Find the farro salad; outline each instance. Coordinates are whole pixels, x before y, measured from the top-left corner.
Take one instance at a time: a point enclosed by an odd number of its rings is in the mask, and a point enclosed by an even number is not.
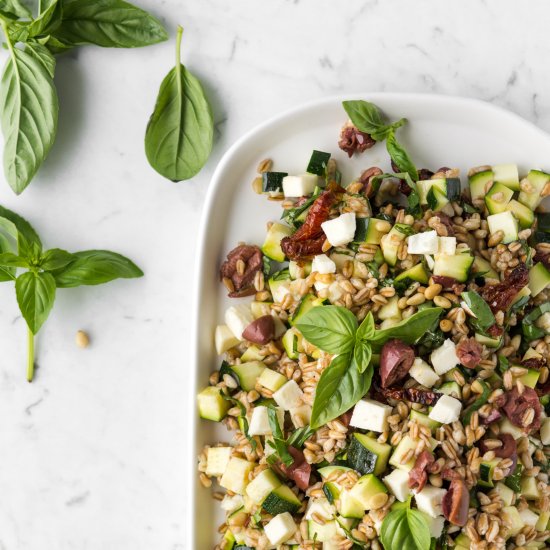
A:
[[[303,175],[274,171],[271,159],[261,162],[252,188],[282,206],[281,220],[268,223],[264,244],[238,243],[221,265],[220,277],[234,303],[225,313],[225,322],[215,328],[215,347],[223,361],[197,399],[201,418],[225,424],[233,434],[232,444],[220,443],[204,448],[199,458],[199,476],[204,487],[211,487],[225,514],[216,550],[310,549],[339,550],[367,548],[392,550],[548,548],[550,517],[548,458],[550,451],[550,300],[550,214],[537,212],[544,197],[550,194],[550,174],[536,169],[521,174],[515,164],[473,167],[462,181],[458,168],[418,169],[395,136],[405,120],[390,123],[376,106],[365,101],[348,101],[342,104],[349,118],[341,130],[338,146],[349,155],[362,155],[368,167],[368,150],[378,142],[386,143],[392,173],[372,165],[351,182],[344,182],[331,153],[314,150]]]

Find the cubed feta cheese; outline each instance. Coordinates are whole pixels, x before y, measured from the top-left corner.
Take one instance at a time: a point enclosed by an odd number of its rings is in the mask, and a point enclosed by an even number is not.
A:
[[[254,321],[254,317],[248,304],[240,304],[238,305],[229,307],[225,313],[225,321],[230,330],[238,340],[243,340],[242,335],[243,332],[248,325]]]
[[[321,226],[329,242],[333,246],[342,246],[352,241],[354,237],[356,229],[356,224],[355,213],[351,212],[340,215],[339,217],[322,223]]]
[[[290,380],[280,388],[280,389],[273,393],[273,398],[280,407],[284,410],[289,410],[300,406],[302,403],[303,392],[294,380]]]
[[[336,513],[336,508],[328,502],[327,498],[317,498],[315,499],[310,499],[304,516],[304,519],[308,520],[313,519],[314,514],[319,516],[327,521],[331,520],[335,517]]]
[[[456,237],[438,237],[439,244],[438,253],[441,254],[451,255],[455,255],[457,242]]]
[[[430,532],[432,538],[438,539],[441,535],[444,527],[445,519],[442,515],[435,518],[428,516],[427,521]]]
[[[306,404],[290,409],[290,414],[292,423],[296,428],[300,428],[309,424],[311,419],[312,407],[309,405]]]
[[[418,509],[433,518],[442,515],[442,500],[447,491],[444,489],[427,484],[420,492],[415,495],[415,498]]]
[[[258,435],[271,435],[272,431],[269,423],[268,408],[264,406],[257,406],[253,408],[249,424],[249,435],[253,436]],[[277,408],[277,416],[280,426],[282,427],[284,423],[284,410]]]
[[[429,414],[429,418],[443,424],[448,424],[458,420],[462,407],[461,402],[453,397],[446,395],[442,395],[437,402]]]
[[[420,358],[415,358],[413,365],[410,370],[409,373],[417,382],[428,388],[432,387],[439,381],[439,377],[431,367],[424,361]]]
[[[295,534],[297,527],[292,516],[289,512],[285,512],[274,517],[265,525],[264,530],[267,537],[272,545],[276,546],[285,542],[291,538]]]
[[[282,181],[283,191],[285,197],[293,197],[291,198],[306,196],[312,194],[318,182],[318,175],[307,173],[309,174],[295,175],[291,175],[284,177]]]
[[[361,429],[370,430],[377,432],[382,432],[386,430],[388,426],[387,418],[390,416],[392,410],[391,406],[385,405],[374,400],[366,399],[362,399],[355,405],[350,423],[350,426],[356,427]]]
[[[335,262],[330,259],[326,254],[321,254],[314,257],[312,263],[311,271],[321,274],[336,273],[336,266]]]
[[[331,283],[327,283],[322,281],[315,281],[314,286],[317,292],[329,288]]]
[[[401,502],[405,502],[408,498],[411,492],[408,484],[409,480],[409,474],[406,470],[395,469],[388,475],[383,478],[383,481],[394,496]]]
[[[240,340],[234,335],[227,325],[218,325],[215,330],[215,345],[218,355],[220,355],[238,344]]]
[[[231,496],[226,494],[221,502],[221,508],[225,511],[230,513],[242,507],[244,503],[244,498],[240,495],[235,495]]]
[[[441,376],[453,368],[460,363],[456,353],[456,344],[450,339],[446,339],[440,347],[432,351],[430,359],[436,373]]]
[[[411,235],[407,238],[407,249],[410,254],[434,254],[438,252],[439,245],[438,240],[437,232],[433,230]]]
[[[230,459],[232,450],[231,447],[212,447],[207,450],[207,461],[206,474],[209,476],[221,476],[225,471]]]
[[[543,418],[540,430],[541,441],[543,445],[550,445],[550,418]]]
[[[277,284],[275,288],[271,289],[273,300],[277,303],[282,303],[286,295],[290,293],[290,282],[286,283]]]
[[[335,302],[341,298],[343,296],[344,292],[342,288],[338,282],[334,282],[330,284],[329,288],[328,297],[331,303]]]

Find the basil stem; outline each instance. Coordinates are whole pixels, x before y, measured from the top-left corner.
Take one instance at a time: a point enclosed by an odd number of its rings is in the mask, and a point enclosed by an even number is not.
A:
[[[34,376],[34,335],[30,328],[27,326],[28,346],[28,353],[27,376],[27,381],[32,383]]]

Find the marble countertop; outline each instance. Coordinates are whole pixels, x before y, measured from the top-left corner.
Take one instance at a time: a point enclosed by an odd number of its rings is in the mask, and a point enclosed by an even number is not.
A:
[[[25,330],[10,283],[0,285],[0,550],[187,550],[185,522],[191,499],[186,483],[189,419],[185,417],[185,403],[191,398],[188,387],[192,266],[196,245],[196,229],[211,174],[223,153],[242,133],[276,113],[309,100],[333,94],[366,91],[408,91],[460,95],[483,99],[510,109],[550,131],[550,97],[547,74],[550,43],[546,38],[550,5],[544,0],[530,0],[528,15],[516,0],[467,0],[448,2],[396,0],[263,0],[139,0],[139,4],[161,17],[173,35],[177,23],[184,25],[183,60],[202,80],[213,105],[216,123],[216,143],[208,166],[193,181],[174,184],[161,179],[147,164],[143,150],[143,134],[161,79],[173,63],[174,41],[141,50],[82,49],[59,60],[57,76],[61,107],[57,143],[39,176],[22,196],[16,198],[4,183],[0,187],[0,203],[19,212],[36,226],[47,245],[69,249],[104,248],[120,251],[135,260],[146,272],[144,279],[59,291],[56,307],[37,340],[38,374],[32,386],[25,382]],[[78,349],[73,340],[78,328],[90,332],[90,348]]]

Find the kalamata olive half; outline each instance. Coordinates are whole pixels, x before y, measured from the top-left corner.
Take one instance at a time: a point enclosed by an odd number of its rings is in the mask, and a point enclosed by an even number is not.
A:
[[[407,375],[413,364],[415,357],[415,353],[413,348],[400,340],[396,339],[392,339],[385,343],[381,351],[380,360],[380,372],[381,384],[383,388],[387,388],[400,381]]]
[[[470,498],[469,492],[465,482],[461,478],[456,478],[451,481],[449,489],[442,499],[442,510],[446,519],[455,525],[460,526],[464,526],[468,519],[469,502]]]
[[[251,342],[262,345],[269,343],[274,337],[275,331],[274,318],[270,315],[265,315],[260,317],[248,325],[242,333],[243,338]]]

